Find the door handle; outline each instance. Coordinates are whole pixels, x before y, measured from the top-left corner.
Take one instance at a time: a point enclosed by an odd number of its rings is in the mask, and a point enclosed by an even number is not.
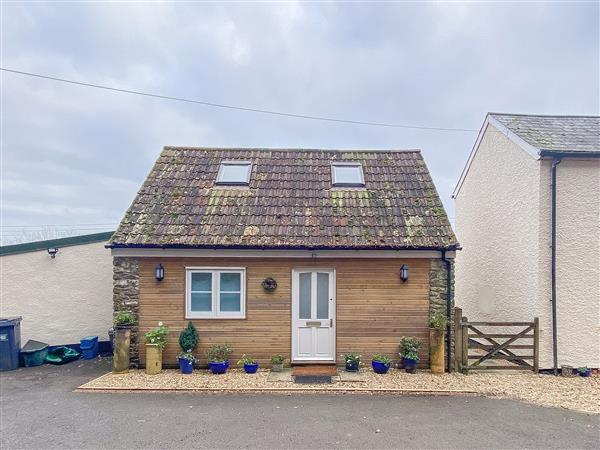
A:
[[[333,327],[333,318],[330,318],[330,327]]]

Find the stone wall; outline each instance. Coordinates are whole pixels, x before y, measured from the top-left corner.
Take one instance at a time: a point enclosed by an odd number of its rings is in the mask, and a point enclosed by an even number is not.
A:
[[[440,259],[431,259],[431,263],[429,276],[430,282],[429,289],[430,313],[439,312],[446,315],[447,291],[447,278],[446,263]],[[455,290],[454,279],[454,260],[451,260],[451,316],[450,324],[452,329],[454,317],[454,294]],[[451,333],[451,368],[454,364],[454,333]]]
[[[139,309],[139,262],[137,258],[119,257],[113,257],[113,312],[115,314],[121,311],[128,311],[134,313],[138,319]],[[136,324],[131,331],[130,361],[131,367],[135,367],[139,364],[138,341],[138,327],[136,320]]]

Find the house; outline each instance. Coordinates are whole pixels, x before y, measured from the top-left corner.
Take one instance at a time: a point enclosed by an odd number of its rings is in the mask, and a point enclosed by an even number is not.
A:
[[[53,345],[79,344],[81,338],[96,334],[100,341],[108,341],[108,331],[112,325],[112,309],[110,300],[112,296],[112,262],[104,247],[113,232],[106,232],[86,235],[19,244],[0,247],[0,301],[2,317],[22,316],[21,329],[21,341],[23,345],[29,338]]]
[[[200,332],[200,358],[209,344],[226,343],[234,348],[233,360],[246,353],[265,365],[272,354],[282,354],[293,363],[335,363],[345,351],[361,353],[366,360],[379,351],[398,359],[398,342],[404,334],[423,339],[421,365],[428,365],[427,318],[431,309],[446,312],[451,299],[447,287],[457,242],[420,151],[395,151],[181,148],[165,147],[108,245],[114,258],[114,311],[129,310],[138,313],[139,328],[132,338],[132,361],[144,364],[142,334],[162,321],[171,331],[163,359],[166,364],[176,364],[178,334],[191,319]],[[408,270],[405,280],[401,279],[401,266]]]
[[[553,368],[562,365],[600,367],[600,200],[600,117],[562,116],[545,116],[491,113],[487,116],[453,195],[456,207],[456,232],[463,248],[456,260],[456,282],[457,304],[471,320],[523,321],[538,316],[540,320],[540,368]]]

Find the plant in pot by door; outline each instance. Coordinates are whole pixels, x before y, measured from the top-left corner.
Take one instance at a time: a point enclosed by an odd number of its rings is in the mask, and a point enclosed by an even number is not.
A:
[[[113,372],[116,373],[124,373],[128,372],[130,363],[130,354],[131,328],[136,324],[136,316],[132,313],[128,311],[120,311],[113,317],[114,329]]]
[[[344,359],[345,363],[345,370],[349,372],[358,372],[360,367],[361,357],[360,355],[353,353],[349,353],[341,355]]]
[[[430,368],[432,373],[439,374],[444,372],[444,359],[445,355],[444,342],[445,331],[447,322],[447,319],[445,315],[439,312],[434,312],[429,315],[428,321],[429,329]]]
[[[188,322],[187,326],[180,334],[179,339],[179,343],[181,351],[178,356],[178,361],[181,374],[191,374],[193,371],[193,367],[196,360],[193,353],[197,346],[199,341],[198,333],[192,322]]]
[[[229,367],[229,357],[233,350],[226,344],[215,344],[210,346],[206,353],[208,361],[210,371],[214,374],[222,374],[226,372]]]
[[[244,354],[237,364],[240,366],[243,366],[245,373],[249,374],[253,374],[257,372],[259,365],[254,359]]]
[[[154,375],[160,373],[162,369],[162,352],[167,343],[166,340],[168,333],[168,329],[162,322],[158,322],[158,327],[151,330],[144,334],[146,350],[146,365],[145,372],[149,375]]]
[[[383,374],[387,373],[391,365],[391,358],[386,355],[382,354],[375,354],[372,359],[372,367],[374,372],[379,374]]]
[[[285,358],[283,355],[278,354],[276,355],[271,356],[270,360],[271,366],[271,371],[276,372],[282,372],[284,364]]]
[[[400,341],[400,350],[399,354],[402,359],[403,365],[407,373],[411,373],[411,374],[416,372],[416,366],[419,359],[418,349],[420,348],[421,344],[421,340],[415,337],[402,337]]]

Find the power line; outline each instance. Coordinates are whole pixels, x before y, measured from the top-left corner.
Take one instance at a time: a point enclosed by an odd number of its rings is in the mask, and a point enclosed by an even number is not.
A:
[[[35,73],[0,67],[1,71],[32,77],[44,79],[76,85],[106,90],[123,93],[181,102],[203,105],[210,107],[243,111],[280,116],[312,120],[361,125],[394,128],[414,129],[436,131],[459,132],[478,132],[479,130],[474,129],[443,127],[436,127],[365,121],[353,120],[322,116],[299,114],[277,111],[223,104],[199,100],[164,95],[107,86],[89,83]]]

